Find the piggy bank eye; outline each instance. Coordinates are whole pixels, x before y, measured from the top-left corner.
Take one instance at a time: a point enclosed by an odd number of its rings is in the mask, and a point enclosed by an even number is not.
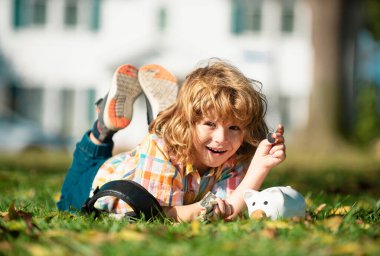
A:
[[[255,202],[254,203],[253,201],[252,206],[255,206]]]
[[[267,205],[268,203],[268,201],[264,201],[264,205]]]

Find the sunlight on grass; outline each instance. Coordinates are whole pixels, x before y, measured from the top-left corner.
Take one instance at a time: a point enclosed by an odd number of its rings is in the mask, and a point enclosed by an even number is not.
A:
[[[345,159],[293,159],[271,173],[263,187],[287,185],[291,185],[305,196],[308,213],[306,219],[279,220],[275,221],[265,220],[257,221],[245,219],[227,223],[221,221],[210,224],[202,224],[198,222],[175,224],[169,221],[148,223],[141,221],[131,223],[126,220],[117,221],[107,216],[102,216],[95,220],[90,217],[58,212],[55,205],[65,173],[70,163],[70,158],[67,154],[57,155],[49,153],[17,156],[0,156],[0,245],[0,255],[181,255],[379,255],[380,219],[380,163],[375,159],[365,158],[342,161]]]

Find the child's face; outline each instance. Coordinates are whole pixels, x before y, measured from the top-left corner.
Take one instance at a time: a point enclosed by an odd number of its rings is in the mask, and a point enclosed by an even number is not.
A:
[[[211,167],[215,167],[219,166],[229,159],[233,155],[234,155],[241,145],[242,145],[244,137],[244,132],[242,127],[237,123],[229,121],[218,121],[211,117],[206,117],[196,123],[195,128],[194,146],[196,151],[196,161],[192,164],[200,171],[205,170]]]

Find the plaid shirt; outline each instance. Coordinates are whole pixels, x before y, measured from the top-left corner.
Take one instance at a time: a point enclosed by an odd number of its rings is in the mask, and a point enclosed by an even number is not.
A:
[[[185,166],[175,163],[166,150],[164,141],[155,134],[148,134],[141,144],[131,151],[118,154],[106,161],[100,168],[93,182],[90,197],[95,189],[110,181],[123,179],[132,180],[142,185],[146,189],[157,199],[161,206],[174,206],[190,204],[201,200],[208,191],[211,191],[219,197],[224,199],[235,189],[244,177],[246,170],[242,164],[238,162],[236,156],[232,157],[221,166],[212,168],[201,177],[190,163]],[[95,205],[96,208],[119,214],[122,214],[132,209],[124,202],[111,196],[100,198]]]

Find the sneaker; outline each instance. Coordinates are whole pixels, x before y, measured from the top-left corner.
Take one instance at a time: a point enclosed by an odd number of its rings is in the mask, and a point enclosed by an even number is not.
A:
[[[177,79],[168,71],[161,66],[154,64],[148,64],[150,65],[145,65],[140,68],[138,74],[138,78],[141,86],[150,105],[147,105],[148,117],[148,123],[150,124],[157,116],[161,111],[167,108],[172,105],[175,101],[178,93],[178,88]]]
[[[130,124],[133,112],[133,103],[142,92],[142,90],[137,77],[138,70],[134,66],[127,64],[121,66],[115,71],[110,89],[107,95],[102,99],[97,102],[98,119],[97,128],[100,134],[98,138],[99,140],[103,141],[106,137],[111,135],[117,131],[126,127]]]

